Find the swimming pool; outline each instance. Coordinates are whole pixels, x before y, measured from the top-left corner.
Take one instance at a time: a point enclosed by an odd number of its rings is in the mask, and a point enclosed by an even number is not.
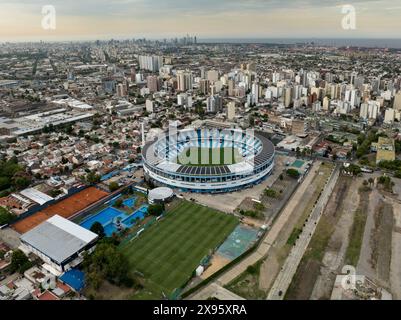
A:
[[[130,228],[135,224],[138,219],[141,220],[143,220],[148,211],[148,206],[146,205],[142,207],[129,216],[122,220],[122,223],[125,227]]]

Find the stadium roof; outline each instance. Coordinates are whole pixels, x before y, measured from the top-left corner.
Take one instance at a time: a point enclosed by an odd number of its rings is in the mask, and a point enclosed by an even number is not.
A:
[[[85,229],[74,223],[57,215],[56,215],[42,223],[30,231],[21,236],[21,241],[33,247],[56,262],[60,264],[82,249],[90,243],[97,239],[98,236],[94,233]]]
[[[210,166],[191,166],[174,163],[163,158],[158,158],[155,154],[155,146],[157,142],[157,139],[150,143],[147,143],[143,149],[142,154],[147,163],[152,166],[156,167],[160,170],[179,174],[195,176],[218,176],[232,174],[248,173],[251,169],[250,166],[254,167],[262,165],[268,161],[274,156],[275,150],[274,144],[262,134],[258,132],[255,132],[255,136],[262,144],[261,152],[240,163],[232,165]]]

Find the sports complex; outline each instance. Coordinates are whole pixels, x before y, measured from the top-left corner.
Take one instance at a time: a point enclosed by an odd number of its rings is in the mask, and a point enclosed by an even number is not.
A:
[[[150,180],[157,185],[166,186],[179,189],[184,192],[213,193],[221,193],[235,191],[258,184],[266,178],[273,171],[275,150],[273,143],[261,134],[250,130],[245,131],[238,129],[213,129],[204,128],[200,129],[171,130],[144,146],[142,153],[146,178]]]

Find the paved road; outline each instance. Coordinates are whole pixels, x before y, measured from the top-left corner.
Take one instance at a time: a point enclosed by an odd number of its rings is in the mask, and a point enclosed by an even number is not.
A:
[[[287,224],[298,204],[302,200],[307,188],[309,187],[321,164],[321,162],[316,162],[297,190],[287,204],[267,234],[258,248],[257,251],[241,262],[235,267],[229,270],[218,279],[217,281],[223,285],[227,284],[244,272],[248,266],[253,265],[261,259],[265,257],[277,238],[283,228]]]
[[[287,223],[291,217],[299,202],[302,201],[304,194],[316,175],[322,162],[318,161],[313,164],[311,169],[304,179],[301,184],[290,199],[285,207],[261,243],[259,247],[255,252],[226,272],[212,283],[189,297],[188,299],[201,300],[202,292],[209,290],[208,287],[217,284],[221,286],[225,286],[245,271],[249,266],[253,265],[267,255],[270,249],[276,240],[282,229]]]
[[[6,228],[0,231],[0,240],[2,241],[10,247],[10,249],[17,249],[20,245],[21,244],[20,239],[20,234],[18,233],[14,230],[9,227]]]
[[[296,245],[294,246],[286,260],[271,289],[266,300],[281,300],[284,298],[285,294],[288,289],[306,250],[315,232],[320,219],[333,191],[338,179],[340,171],[338,166],[336,166],[325,187],[317,203],[313,209],[304,228],[302,233],[297,241]]]
[[[220,286],[215,283],[212,283],[212,284],[206,287],[199,291],[196,297],[197,300],[206,300],[211,297],[217,298],[219,300],[245,300],[245,299],[224,288]]]

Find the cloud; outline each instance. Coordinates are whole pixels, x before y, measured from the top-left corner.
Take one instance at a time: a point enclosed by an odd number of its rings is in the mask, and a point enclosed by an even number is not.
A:
[[[223,0],[71,0],[67,1],[63,0],[0,0],[0,9],[2,4],[16,5],[23,6],[26,10],[30,10],[34,12],[39,12],[38,8],[44,5],[54,5],[60,14],[64,15],[83,16],[110,15],[143,16],[144,15],[157,16],[168,14],[176,15],[183,14],[199,15],[225,13],[230,12],[263,12],[286,9],[315,9],[320,8],[333,7],[344,4],[374,3],[378,0],[356,0],[352,1],[330,0]]]
[[[183,35],[187,33],[196,34],[200,37],[351,37],[361,36],[398,37],[398,31],[401,27],[398,11],[394,9],[401,4],[401,0],[357,0],[351,1],[327,0],[129,0],[0,0],[0,38],[33,35],[40,37],[57,37],[61,38],[82,36],[89,37],[107,36],[148,37],[166,37]],[[346,33],[341,27],[342,17],[341,6],[347,4],[356,5],[358,30]],[[51,34],[41,31],[42,5],[54,5],[57,13],[57,30]]]

